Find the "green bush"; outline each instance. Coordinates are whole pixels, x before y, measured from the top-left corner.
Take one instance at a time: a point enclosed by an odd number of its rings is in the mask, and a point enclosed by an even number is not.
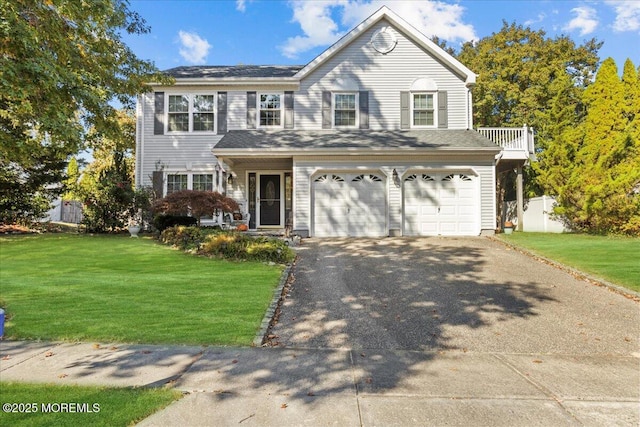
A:
[[[154,227],[161,232],[170,227],[179,226],[193,226],[197,224],[197,218],[189,216],[163,214],[159,214],[154,217],[153,222]]]
[[[177,247],[183,250],[199,249],[205,237],[205,233],[198,227],[189,227],[180,225],[167,228],[161,233],[160,239],[163,243]]]
[[[201,253],[207,255],[220,257],[228,259],[261,261],[266,262],[273,262],[283,264],[292,262],[295,257],[295,253],[281,240],[262,237],[253,237],[246,234],[235,232],[220,232],[207,236],[201,247]]]

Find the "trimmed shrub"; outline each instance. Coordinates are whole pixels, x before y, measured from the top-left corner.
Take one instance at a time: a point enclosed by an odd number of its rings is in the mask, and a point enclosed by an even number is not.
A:
[[[153,225],[158,231],[162,232],[166,229],[170,227],[179,226],[195,226],[197,223],[197,219],[191,216],[177,215],[161,214],[155,216],[153,220]]]
[[[201,247],[201,253],[212,256],[216,256],[228,259],[270,262],[284,264],[292,262],[295,257],[295,253],[281,240],[262,237],[252,237],[243,233],[233,232],[222,232],[208,235]]]
[[[175,227],[166,228],[161,234],[160,239],[163,243],[177,247],[183,250],[199,249],[205,237],[205,233],[198,227],[174,226]]]

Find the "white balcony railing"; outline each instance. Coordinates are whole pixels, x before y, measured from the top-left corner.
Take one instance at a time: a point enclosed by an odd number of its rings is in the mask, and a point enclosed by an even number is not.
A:
[[[502,158],[507,159],[528,159],[535,160],[535,138],[533,129],[525,125],[520,128],[502,128],[486,127],[476,129],[479,133],[503,148],[503,154]]]

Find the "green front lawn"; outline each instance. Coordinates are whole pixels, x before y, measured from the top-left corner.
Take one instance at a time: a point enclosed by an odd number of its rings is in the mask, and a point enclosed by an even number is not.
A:
[[[7,383],[0,383],[3,409],[0,413],[0,425],[7,426],[129,426],[145,418],[181,397],[181,393],[175,390],[159,389],[138,389],[68,386],[31,384]]]
[[[183,344],[251,345],[283,270],[281,266],[271,266],[258,262],[232,262],[189,255],[162,245],[149,238],[135,239],[123,236],[51,234],[0,238],[0,303],[8,315],[4,338],[27,339]]]
[[[599,236],[580,234],[530,233],[517,232],[510,235],[501,234],[499,237],[505,241],[530,250],[533,252],[584,272],[601,278],[618,285],[640,292],[640,238],[605,236]]]

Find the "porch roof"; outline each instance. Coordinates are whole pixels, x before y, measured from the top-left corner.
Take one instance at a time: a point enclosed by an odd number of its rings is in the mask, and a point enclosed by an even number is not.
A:
[[[474,130],[404,130],[386,131],[364,130],[319,130],[309,131],[287,130],[271,131],[249,130],[232,130],[225,134],[212,150],[214,155],[253,154],[266,153],[311,154],[315,152],[319,154],[341,154],[345,152],[367,152],[385,154],[407,154],[411,152],[458,152],[496,154],[501,151],[500,147]]]

